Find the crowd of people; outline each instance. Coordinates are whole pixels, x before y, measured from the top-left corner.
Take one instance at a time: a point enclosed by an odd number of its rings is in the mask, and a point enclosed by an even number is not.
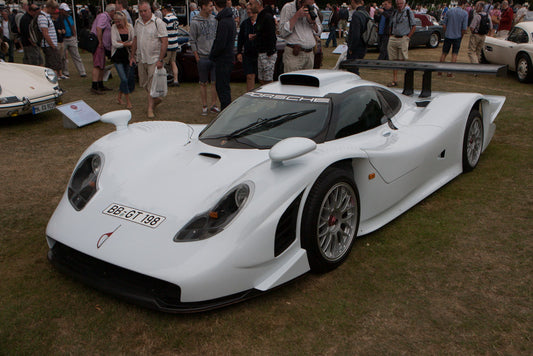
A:
[[[176,54],[180,49],[177,36],[179,23],[171,5],[160,6],[147,0],[140,0],[136,13],[132,13],[127,0],[117,0],[98,13],[97,8],[84,6],[73,12],[66,2],[59,4],[54,0],[49,0],[42,6],[22,0],[22,11],[11,11],[7,7],[1,10],[2,20],[0,35],[3,49],[0,53],[0,59],[13,62],[15,49],[23,52],[23,64],[44,65],[56,71],[59,79],[68,79],[70,75],[68,64],[70,58],[81,77],[86,77],[87,73],[79,53],[77,30],[87,29],[95,36],[98,44],[93,54],[92,83],[90,90],[96,95],[102,95],[111,89],[104,85],[104,74],[108,68],[107,59],[111,60],[120,78],[117,102],[131,109],[132,103],[129,95],[135,88],[135,72],[139,73],[139,85],[148,92],[147,117],[154,118],[156,106],[161,103],[161,98],[151,96],[150,90],[155,71],[166,63],[172,72],[174,81],[170,86],[179,86]],[[234,7],[231,0],[198,0],[190,3],[189,43],[197,64],[202,107],[201,114],[217,113],[231,103],[230,77],[235,57],[234,52],[235,42],[237,46],[237,61],[241,62],[246,76],[247,90],[253,90],[257,79],[261,84],[272,83],[278,54],[276,46],[278,36],[285,40],[286,46],[282,59],[285,72],[314,68],[314,50],[322,32],[322,14],[314,0],[296,0],[285,3],[281,10],[274,6],[265,5],[262,0],[242,0]],[[444,27],[445,35],[441,58],[442,63],[452,50],[452,62],[456,62],[463,36],[469,31],[468,55],[472,63],[478,62],[485,36],[506,37],[513,24],[523,21],[529,7],[528,3],[513,6],[512,1],[470,3],[466,0],[459,0],[454,7],[443,4],[435,6],[414,5],[412,10],[405,0],[383,0],[381,6],[361,0],[351,0],[350,4],[335,5],[327,4],[326,9],[331,13],[328,23],[329,34],[324,47],[337,46],[337,39],[347,32],[347,59],[360,59],[365,57],[368,45],[363,38],[370,18],[377,24],[379,60],[408,60],[409,41],[416,29],[414,13],[424,13],[434,16]],[[389,86],[397,86],[397,74],[395,70]]]

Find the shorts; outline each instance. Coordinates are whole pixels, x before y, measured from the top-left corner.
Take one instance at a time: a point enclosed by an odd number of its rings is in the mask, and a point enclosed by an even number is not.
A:
[[[257,57],[255,57],[243,56],[243,66],[244,74],[247,75],[252,74],[257,75],[258,69],[258,61]]]
[[[157,63],[149,64],[140,62],[136,65],[138,66],[139,84],[142,87],[148,92],[150,92],[151,88],[152,81],[156,67]]]
[[[177,51],[167,51],[165,58],[165,63],[169,65],[173,62],[176,62],[176,57]]]
[[[44,53],[45,66],[54,70],[57,71],[61,70],[62,66],[59,52],[56,47],[55,49],[51,47],[42,47],[43,55]]]
[[[407,35],[400,38],[395,37],[392,34],[389,38],[388,48],[387,49],[389,57],[389,60],[408,60],[408,51],[410,39]]]
[[[273,81],[274,74],[275,68],[275,64],[277,60],[277,52],[276,52],[270,56],[267,55],[267,53],[258,53],[258,79],[262,81],[269,82]]]
[[[212,61],[208,58],[204,57],[200,57],[200,59],[198,63],[198,67],[199,83],[204,84],[211,82],[211,83],[215,82],[215,65],[213,61]]]
[[[93,67],[102,69],[102,71],[105,67],[105,51],[104,47],[101,47],[99,45],[93,55]]]
[[[452,54],[458,54],[459,52],[461,42],[462,38],[454,39],[445,38],[444,41],[443,46],[442,53],[447,54],[449,53],[451,47],[452,51]]]

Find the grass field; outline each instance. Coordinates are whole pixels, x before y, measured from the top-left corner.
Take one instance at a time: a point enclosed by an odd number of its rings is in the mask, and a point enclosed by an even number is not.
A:
[[[466,75],[434,78],[434,90],[504,95],[508,98],[498,118],[495,137],[473,172],[459,177],[382,229],[358,239],[346,263],[327,275],[307,275],[291,284],[255,299],[216,311],[193,315],[168,315],[144,309],[86,287],[54,270],[46,258],[45,228],[66,187],[72,170],[83,151],[96,139],[114,130],[113,126],[100,123],[74,130],[63,128],[60,113],[56,110],[39,115],[0,120],[0,165],[1,169],[0,216],[0,354],[68,354],[301,355],[375,355],[390,354],[531,355],[533,348],[533,186],[533,144],[533,86],[521,84],[511,75],[502,78]],[[158,120],[173,120],[194,123],[208,123],[215,116],[201,117],[197,83],[184,83],[178,88],[169,88],[169,94],[156,113]],[[100,97],[90,94],[90,79],[79,79],[71,68],[72,79],[60,83],[67,90],[64,103],[82,99],[101,114],[122,107],[115,103],[116,90]],[[133,93],[133,122],[146,120],[146,95],[141,89]],[[440,48],[432,50],[423,48],[410,50],[410,58],[416,60],[439,60]],[[361,70],[363,78],[386,84],[392,78],[389,71]],[[338,58],[327,48],[323,67],[331,68]],[[245,91],[244,83],[236,83],[232,86],[233,98]],[[458,60],[467,62],[466,47],[464,43]],[[106,85],[118,89],[117,75]],[[84,53],[85,63],[90,74],[90,57]],[[376,58],[378,53],[369,53],[367,57]]]

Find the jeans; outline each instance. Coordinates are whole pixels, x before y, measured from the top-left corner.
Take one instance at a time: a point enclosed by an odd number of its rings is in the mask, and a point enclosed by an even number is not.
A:
[[[326,41],[326,47],[328,47],[331,40],[332,42],[333,40],[333,47],[337,47],[337,41],[336,37],[337,27],[331,27],[330,25],[329,30],[329,35],[327,40]]]
[[[114,63],[116,69],[120,79],[120,84],[119,89],[122,93],[127,94],[133,92],[135,85],[135,72],[134,68],[127,63]]]
[[[231,90],[230,85],[231,73],[233,65],[232,62],[220,61],[215,61],[215,78],[216,76],[215,84],[216,90],[221,106],[221,110],[227,107],[231,102]]]

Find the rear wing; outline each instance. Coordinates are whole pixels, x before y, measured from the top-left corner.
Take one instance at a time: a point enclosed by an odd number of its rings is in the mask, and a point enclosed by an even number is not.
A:
[[[483,64],[453,63],[439,62],[413,61],[400,61],[374,60],[357,59],[353,60],[346,60],[340,63],[340,69],[345,69],[349,71],[355,71],[356,68],[361,67],[378,69],[399,70],[405,70],[404,85],[403,94],[409,96],[414,93],[414,71],[423,71],[422,89],[418,97],[425,98],[431,96],[431,74],[436,71],[441,72],[459,72],[475,74],[489,74],[499,76],[505,76],[507,72],[507,65]]]

